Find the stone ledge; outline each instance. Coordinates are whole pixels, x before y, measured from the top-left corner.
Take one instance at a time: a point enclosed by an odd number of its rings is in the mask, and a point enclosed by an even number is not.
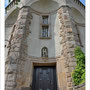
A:
[[[85,83],[83,83],[83,84],[75,86],[73,87],[76,89],[83,87],[85,87]]]

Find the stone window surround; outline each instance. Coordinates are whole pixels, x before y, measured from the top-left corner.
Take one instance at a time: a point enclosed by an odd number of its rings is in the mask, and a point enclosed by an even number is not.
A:
[[[40,29],[39,33],[40,31],[39,35],[39,39],[51,39],[51,26],[50,28],[51,24],[50,22],[51,20],[51,15],[49,14],[40,14]],[[46,26],[48,26],[49,37],[43,37],[41,36],[42,26],[44,26],[46,25],[43,25],[42,17],[44,16],[48,16],[48,24]]]

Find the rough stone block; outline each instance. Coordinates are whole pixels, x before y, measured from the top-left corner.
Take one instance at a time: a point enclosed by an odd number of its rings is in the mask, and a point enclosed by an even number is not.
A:
[[[78,88],[78,90],[83,90],[80,88]]]
[[[67,28],[69,28],[73,27],[69,24],[64,26]]]
[[[16,76],[15,74],[8,74],[8,76],[7,80],[9,81],[13,80],[11,81],[15,80]]]
[[[73,41],[74,39],[74,37],[70,36],[68,36],[67,39],[69,41]]]
[[[18,29],[18,33],[17,31],[18,34],[23,34],[24,33],[23,29]]]
[[[67,28],[67,33],[72,33],[72,28]]]
[[[71,77],[71,73],[67,73],[67,79],[69,77],[70,78]]]
[[[7,85],[5,90],[13,90],[13,87],[7,87]]]
[[[74,53],[68,53],[68,57],[74,57],[75,56]]]
[[[81,90],[85,90],[85,86],[83,87],[82,88]]]
[[[68,88],[68,90],[73,90],[73,88]]]
[[[69,73],[69,69],[68,66],[65,70],[66,73]]]
[[[67,78],[67,82],[72,82],[72,78],[70,77],[71,78]]]
[[[16,86],[16,82],[8,82],[7,81],[6,86],[11,87],[15,87]]]
[[[65,68],[69,67],[69,62],[65,62]]]
[[[70,62],[69,65],[71,67],[76,66],[76,62]]]
[[[31,90],[31,88],[29,87],[22,87],[21,90]]]
[[[68,87],[71,87],[72,85],[72,83],[70,81],[68,84]]]
[[[60,21],[63,25],[64,23],[64,21],[62,17]]]
[[[63,90],[67,90],[67,88],[65,87],[63,87]]]
[[[20,26],[22,25],[18,26],[18,29],[24,29],[25,26],[24,25]]]
[[[65,26],[70,25],[71,25],[71,22],[69,21],[65,21]]]
[[[69,67],[69,72],[74,72],[72,71],[76,68],[74,67]]]
[[[64,35],[64,32],[60,32],[60,37]]]
[[[76,58],[74,57],[72,57],[68,59],[70,60],[68,61],[72,62],[76,62]]]
[[[71,53],[74,54],[74,48],[67,48],[67,53]]]
[[[58,18],[61,19],[62,17],[62,15],[59,15]]]
[[[64,20],[66,21],[70,21],[69,17],[66,13],[64,16]]]
[[[23,14],[22,16],[21,14],[21,19],[27,19],[27,14]]]
[[[58,14],[62,14],[63,13],[63,9],[61,7],[58,11]]]

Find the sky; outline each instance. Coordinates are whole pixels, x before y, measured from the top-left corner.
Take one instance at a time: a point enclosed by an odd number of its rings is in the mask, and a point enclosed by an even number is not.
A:
[[[85,5],[85,0],[80,0],[84,5]]]
[[[8,4],[8,0],[5,0],[5,8]]]
[[[5,0],[5,8],[8,4],[8,0]],[[81,1],[85,6],[85,0],[80,0]]]

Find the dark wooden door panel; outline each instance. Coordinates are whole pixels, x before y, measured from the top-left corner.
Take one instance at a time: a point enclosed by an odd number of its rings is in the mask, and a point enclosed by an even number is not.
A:
[[[54,67],[34,67],[33,80],[32,86],[32,90],[57,90],[56,87],[57,89],[56,75],[56,68]]]

